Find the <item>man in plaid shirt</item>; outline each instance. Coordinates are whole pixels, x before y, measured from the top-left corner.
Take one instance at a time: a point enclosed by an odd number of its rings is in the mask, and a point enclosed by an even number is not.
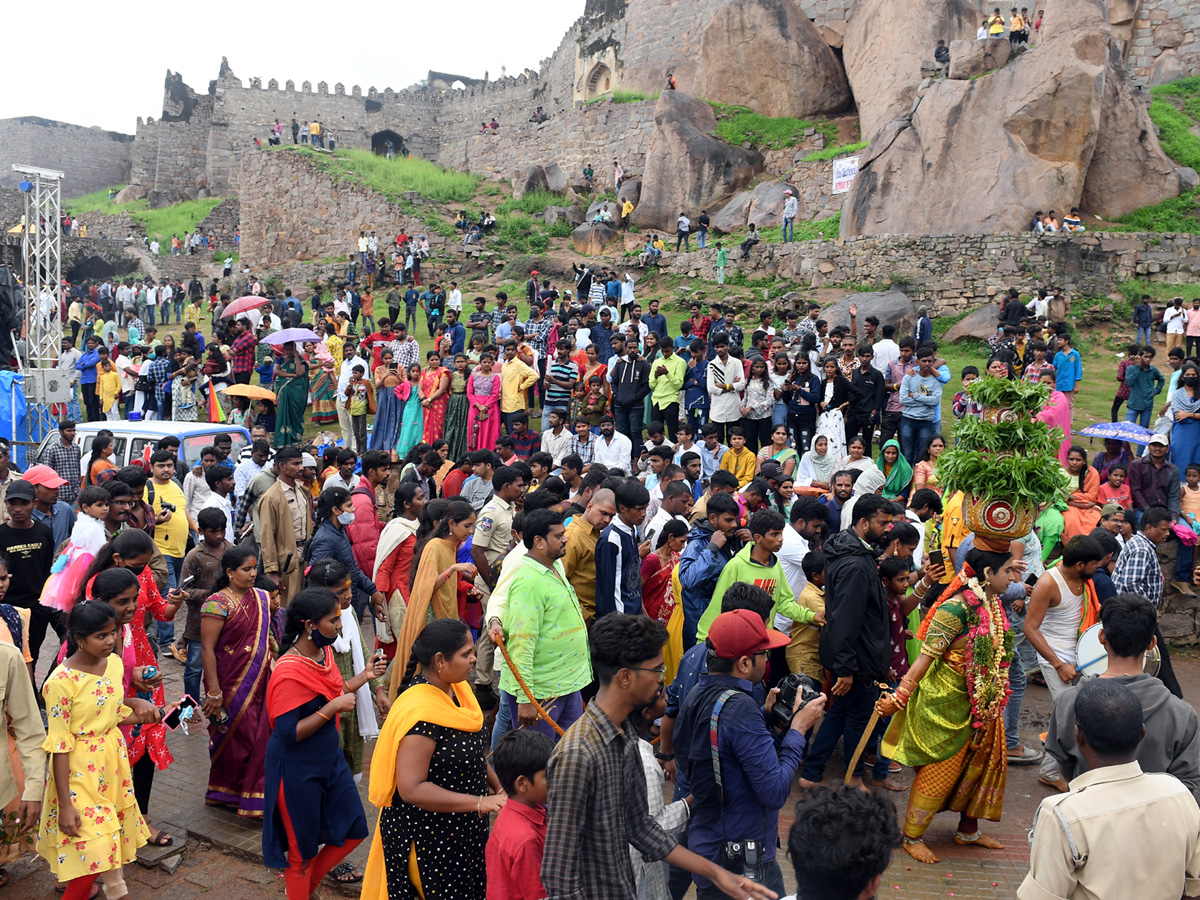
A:
[[[240,318],[231,327],[231,332],[234,337],[231,347],[230,357],[231,367],[235,383],[249,384],[255,365],[255,348],[258,342],[249,318]]]
[[[81,480],[81,450],[74,442],[76,430],[76,423],[69,419],[63,419],[57,424],[61,440],[47,448],[43,462],[51,467],[66,483],[59,488],[59,499],[69,504],[73,504],[80,488]]]
[[[158,419],[167,418],[164,414],[164,401],[167,395],[166,385],[170,378],[170,362],[165,345],[160,344],[154,348],[155,358],[151,362],[147,370],[147,376],[154,385],[154,389]]]

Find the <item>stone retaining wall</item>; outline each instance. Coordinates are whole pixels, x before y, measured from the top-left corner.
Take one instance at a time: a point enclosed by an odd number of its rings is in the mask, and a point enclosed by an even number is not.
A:
[[[812,287],[837,286],[858,287],[894,285],[916,301],[924,300],[940,314],[958,314],[1014,287],[1025,293],[1057,283],[1067,294],[1108,295],[1121,282],[1137,277],[1168,283],[1200,283],[1200,236],[1185,234],[1088,234],[1077,236],[1039,236],[1025,233],[990,235],[901,236],[889,235],[779,244],[759,244],[747,262],[741,262],[738,247],[730,245],[727,281],[737,272],[749,279],[784,278]],[[715,279],[715,248],[665,256],[663,267],[674,274]]]
[[[61,187],[63,201],[82,196],[98,189],[125,183],[129,180],[134,139],[132,135],[64,123],[32,116],[0,119],[0,187],[15,187],[22,177],[10,169],[13,163],[61,171],[65,175]]]

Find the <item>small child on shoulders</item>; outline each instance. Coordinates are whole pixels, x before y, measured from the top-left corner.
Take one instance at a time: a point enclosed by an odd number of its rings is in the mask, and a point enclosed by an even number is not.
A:
[[[496,818],[486,849],[486,866],[488,873],[487,900],[542,900],[547,894],[540,877],[546,834],[546,804],[548,797],[546,768],[555,745],[549,736],[536,731],[521,729],[507,732],[497,743],[492,756],[492,765],[508,799]]]

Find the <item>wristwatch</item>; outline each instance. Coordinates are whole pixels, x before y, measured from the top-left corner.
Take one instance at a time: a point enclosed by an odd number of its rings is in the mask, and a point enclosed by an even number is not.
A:
[[[664,761],[671,761],[675,760],[676,756],[674,753],[668,754],[661,751],[655,751],[654,755],[657,760]]]

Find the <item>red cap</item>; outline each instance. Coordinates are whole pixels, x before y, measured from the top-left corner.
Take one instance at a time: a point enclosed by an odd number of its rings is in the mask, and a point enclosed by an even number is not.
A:
[[[49,466],[39,464],[29,468],[22,478],[31,484],[44,486],[51,489],[60,487],[66,484],[66,480],[59,476],[55,470]]]
[[[751,610],[742,609],[719,614],[709,629],[707,638],[711,643],[718,659],[735,659],[787,646],[790,642],[790,636],[766,628],[761,618]]]

